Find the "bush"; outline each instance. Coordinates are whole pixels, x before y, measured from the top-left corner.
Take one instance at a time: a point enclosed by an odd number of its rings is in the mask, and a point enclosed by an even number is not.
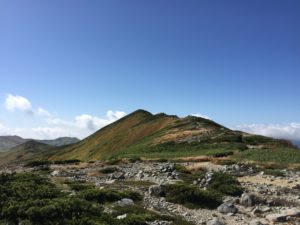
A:
[[[118,169],[117,167],[106,167],[104,168],[99,170],[100,173],[107,174],[113,173],[119,170]]]
[[[241,195],[243,192],[242,186],[240,184],[238,180],[234,177],[228,174],[219,172],[217,172],[213,174],[212,179],[209,184],[208,187],[208,189],[216,191],[226,195],[237,196]]]
[[[57,164],[63,164],[61,165],[66,164],[76,164],[82,162],[80,160],[76,159],[72,159],[68,160],[65,160],[55,161],[52,163]]]
[[[50,165],[51,163],[50,161],[40,160],[36,160],[38,161],[33,161],[29,162],[23,166],[27,167],[35,167],[39,166]]]
[[[101,189],[103,190],[95,189],[87,189],[81,193],[81,195],[85,200],[100,203],[102,204],[108,202],[114,202],[122,199],[123,198],[129,198],[135,201],[141,201],[143,198],[139,193],[131,191],[125,191],[123,192],[111,189]]]
[[[196,187],[191,185],[177,184],[169,184],[171,185],[166,185],[165,190],[165,194],[166,200],[172,202],[182,204],[190,208],[206,208],[213,209],[219,206],[222,202],[222,195],[212,190],[200,190],[200,189]]]
[[[217,158],[229,156],[234,154],[234,152],[232,151],[227,151],[229,152],[217,153],[212,156],[215,157]]]

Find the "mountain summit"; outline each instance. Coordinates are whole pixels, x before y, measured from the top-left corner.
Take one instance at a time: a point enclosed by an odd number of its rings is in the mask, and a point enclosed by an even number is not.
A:
[[[0,154],[0,164],[12,162],[18,162],[23,159],[27,161],[40,159],[57,161],[62,160],[70,160],[75,159],[85,161],[105,160],[112,158],[135,158],[139,157],[150,158],[163,158],[167,159],[184,157],[205,156],[219,157],[232,155],[240,157],[239,160],[247,159],[271,161],[270,157],[278,157],[274,160],[283,160],[285,156],[290,156],[288,160],[296,161],[299,152],[295,150],[297,148],[289,142],[257,135],[253,135],[243,132],[231,130],[211,120],[199,117],[189,116],[182,118],[172,115],[168,115],[163,113],[153,114],[144,110],[138,110],[99,130],[85,139],[74,144],[63,146],[52,146],[32,141],[18,146],[6,153]]]
[[[242,151],[249,148],[271,148],[281,146],[293,146],[288,143],[273,139],[261,136],[253,135],[238,131],[234,131],[212,121],[201,117],[189,116],[182,118],[175,116],[162,113],[154,114],[144,110],[138,110],[105,127],[83,140],[75,144],[66,147],[50,158],[53,160],[76,159],[85,160],[96,160],[107,159],[113,157],[179,157],[184,156],[207,155],[230,154],[236,151]]]

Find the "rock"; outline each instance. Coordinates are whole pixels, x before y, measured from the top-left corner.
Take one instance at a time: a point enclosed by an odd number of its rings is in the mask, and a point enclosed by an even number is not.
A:
[[[213,219],[207,222],[207,225],[225,225],[225,223],[216,218],[214,219]]]
[[[164,195],[165,191],[163,186],[161,185],[153,185],[149,187],[149,193],[151,196],[162,197],[160,196]]]
[[[250,207],[255,205],[261,203],[261,201],[259,197],[252,193],[243,193],[240,199],[240,204],[246,207]]]
[[[51,176],[60,176],[60,171],[58,170],[54,170],[51,174]]]
[[[125,219],[127,216],[127,214],[125,214],[117,216],[117,219],[120,220]]]
[[[219,212],[225,214],[232,213],[234,214],[238,212],[238,209],[232,204],[228,203],[224,203],[220,205],[217,209]]]
[[[254,215],[263,214],[267,212],[270,212],[271,210],[271,208],[267,207],[255,207],[252,212]]]
[[[300,209],[295,208],[291,208],[291,209],[284,210],[279,213],[271,214],[267,215],[266,218],[268,220],[272,222],[282,222],[286,221],[288,217],[299,217],[300,215]]]
[[[126,198],[124,198],[117,202],[118,205],[124,207],[122,206],[134,205],[134,201],[132,199]]]
[[[249,225],[265,225],[263,223],[258,220],[253,220],[249,222]]]
[[[121,172],[116,172],[112,174],[112,179],[125,179],[125,173]]]

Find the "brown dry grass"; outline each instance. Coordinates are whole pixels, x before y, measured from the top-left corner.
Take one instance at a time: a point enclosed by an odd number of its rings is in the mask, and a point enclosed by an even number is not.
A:
[[[181,131],[181,130],[177,128],[171,130],[166,134],[162,136],[157,138],[154,140],[154,144],[158,144],[171,141],[175,141],[186,138],[186,137],[190,137],[195,136],[206,134],[209,130],[204,128],[196,130],[185,130]]]

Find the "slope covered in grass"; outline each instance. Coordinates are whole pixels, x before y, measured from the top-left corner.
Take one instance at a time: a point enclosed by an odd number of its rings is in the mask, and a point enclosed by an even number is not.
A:
[[[251,135],[243,132],[231,130],[210,120],[198,117],[188,116],[183,118],[167,115],[162,113],[154,115],[144,110],[138,110],[101,129],[85,139],[72,145],[61,147],[52,148],[46,145],[36,144],[28,148],[24,145],[19,147],[19,149],[4,155],[0,156],[0,166],[3,161],[7,162],[19,160],[21,162],[30,160],[47,159],[52,161],[63,160],[72,160],[76,159],[84,161],[106,160],[112,158],[163,158],[167,159],[179,157],[199,156],[203,155],[217,157],[231,156],[238,160],[250,160],[257,161],[272,160],[289,162],[294,163],[298,162],[300,152],[296,150],[296,147],[286,141],[279,140],[257,135]],[[270,151],[275,151],[273,155],[268,155]],[[279,156],[283,153],[283,157]]]
[[[256,135],[252,135],[237,131],[233,131],[210,120],[202,118],[190,116],[184,118],[180,118],[176,116],[170,116],[162,113],[154,115],[144,110],[138,110],[125,117],[105,127],[77,144],[69,146],[56,153],[50,160],[78,159],[83,160],[100,160],[112,158],[131,158],[135,157],[158,158],[166,158],[203,155],[215,156],[230,155],[250,149],[269,148],[286,148],[295,149],[290,143],[274,139]]]

